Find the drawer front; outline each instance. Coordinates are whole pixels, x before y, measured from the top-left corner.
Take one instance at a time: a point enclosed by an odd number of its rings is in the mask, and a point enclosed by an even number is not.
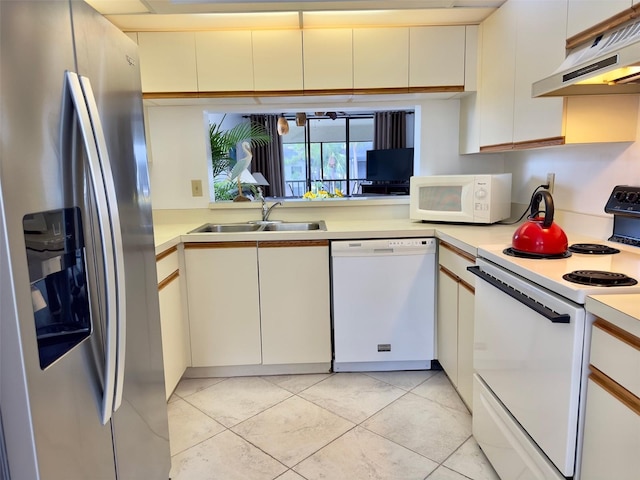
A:
[[[467,267],[475,265],[475,258],[471,255],[445,242],[440,241],[438,253],[439,257],[439,264],[457,276],[462,280],[471,286],[475,286],[475,276],[467,271]]]
[[[591,345],[590,363],[606,375],[636,396],[640,398],[640,339],[628,333],[601,319],[597,319],[593,326]]]
[[[627,480],[637,480],[640,467],[640,415],[624,403],[607,389],[590,377],[587,392],[587,401],[582,462],[581,480],[600,480],[604,479]]]
[[[176,247],[173,247],[161,253],[156,256],[157,276],[158,283],[160,283],[177,270],[179,270],[178,252]]]

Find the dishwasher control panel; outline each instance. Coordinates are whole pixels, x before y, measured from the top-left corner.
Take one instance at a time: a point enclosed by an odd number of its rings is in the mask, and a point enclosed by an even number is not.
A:
[[[416,238],[405,238],[339,241],[331,241],[331,253],[332,257],[350,256],[371,256],[386,255],[390,256],[403,255],[412,255],[435,254],[436,250],[436,239],[432,237],[420,237]]]
[[[435,238],[430,238],[426,239],[422,238],[417,238],[415,239],[394,239],[388,240],[388,246],[392,248],[403,247],[415,247],[431,245],[435,245]]]

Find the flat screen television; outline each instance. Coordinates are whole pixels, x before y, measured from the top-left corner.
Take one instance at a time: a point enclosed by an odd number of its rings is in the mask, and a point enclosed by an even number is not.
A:
[[[400,148],[396,149],[367,150],[366,175],[366,180],[374,182],[397,183],[408,183],[410,178],[413,174],[414,148]]]

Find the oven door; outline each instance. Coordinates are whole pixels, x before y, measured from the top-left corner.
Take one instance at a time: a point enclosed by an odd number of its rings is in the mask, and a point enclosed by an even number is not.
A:
[[[479,258],[476,266],[469,269],[483,281],[476,281],[475,312],[474,369],[509,414],[505,418],[513,417],[524,431],[564,476],[573,476],[575,465],[585,323],[585,312],[583,308]]]

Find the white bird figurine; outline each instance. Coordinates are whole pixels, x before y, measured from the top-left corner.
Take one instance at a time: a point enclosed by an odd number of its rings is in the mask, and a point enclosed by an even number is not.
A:
[[[238,196],[234,198],[234,201],[245,201],[249,200],[243,195],[242,190],[240,179],[241,173],[250,165],[252,158],[252,154],[251,150],[250,143],[244,140],[241,145],[243,150],[247,155],[241,159],[238,159],[235,164],[230,173],[230,182],[237,178],[238,188]]]

